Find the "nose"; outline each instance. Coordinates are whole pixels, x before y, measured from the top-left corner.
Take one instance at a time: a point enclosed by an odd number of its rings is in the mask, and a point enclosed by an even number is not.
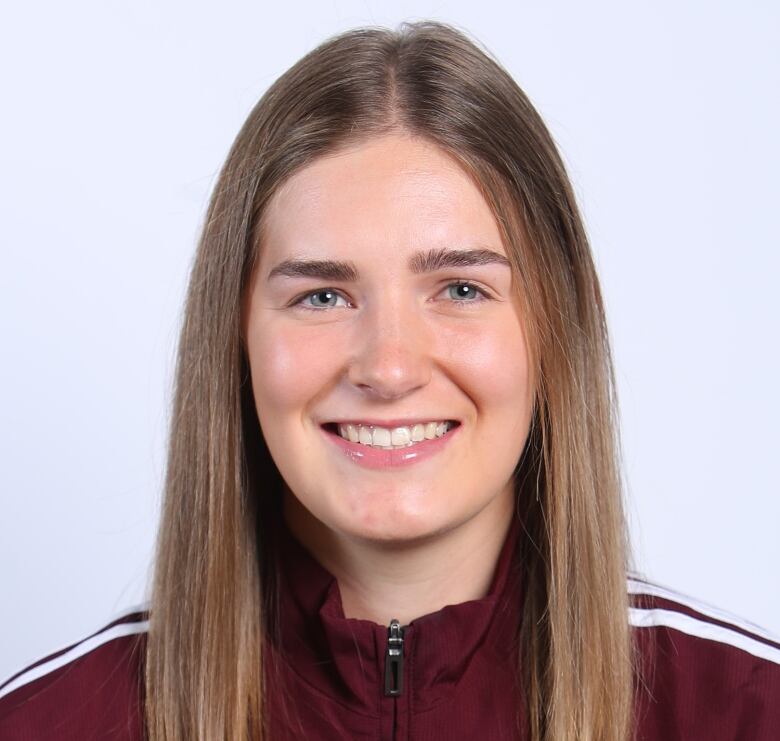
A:
[[[399,299],[383,298],[376,303],[366,307],[355,327],[354,347],[355,351],[348,369],[349,382],[367,396],[375,399],[390,400],[404,397],[427,384],[431,377],[431,352],[433,339],[413,301]]]

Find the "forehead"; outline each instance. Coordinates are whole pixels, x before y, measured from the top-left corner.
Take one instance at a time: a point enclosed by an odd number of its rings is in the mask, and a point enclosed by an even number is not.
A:
[[[452,157],[432,143],[408,136],[393,135],[374,139],[336,154],[321,157],[289,178],[270,200],[265,214],[261,263],[291,257],[349,256],[354,259],[380,252],[388,259],[422,249],[472,246],[478,244],[506,254],[499,229],[491,210],[471,178]]]

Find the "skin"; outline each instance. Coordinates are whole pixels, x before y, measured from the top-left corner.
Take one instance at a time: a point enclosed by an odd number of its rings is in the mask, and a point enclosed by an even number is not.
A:
[[[269,451],[284,480],[284,517],[293,534],[338,581],[345,616],[386,624],[394,617],[405,623],[446,606],[486,595],[514,508],[513,473],[529,432],[532,404],[527,345],[508,264],[449,267],[430,273],[412,273],[407,262],[415,251],[480,247],[507,256],[493,213],[468,175],[441,149],[425,140],[400,133],[381,137],[315,161],[292,176],[271,198],[259,259],[245,295],[243,330],[258,417]],[[335,420],[409,418],[461,421],[461,428],[445,448],[431,459],[404,468],[371,471],[349,460],[323,433],[320,423]],[[360,273],[357,282],[268,275],[274,266],[290,258],[350,260]],[[466,297],[452,282],[466,280],[474,287]]]

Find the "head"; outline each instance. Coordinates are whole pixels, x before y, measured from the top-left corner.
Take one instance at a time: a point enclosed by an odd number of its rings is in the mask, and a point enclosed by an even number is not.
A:
[[[612,372],[602,303],[590,250],[564,166],[539,114],[506,71],[464,34],[445,24],[422,22],[391,29],[359,29],[328,40],[299,61],[269,88],[241,129],[215,186],[194,266],[182,331],[149,650],[147,692],[163,689],[168,707],[185,707],[187,697],[202,697],[200,715],[178,716],[182,735],[235,735],[247,716],[262,716],[261,631],[269,616],[259,598],[263,507],[281,498],[330,533],[394,543],[433,536],[507,504],[521,512],[525,536],[521,545],[528,593],[520,625],[532,736],[621,738],[628,717],[630,678],[625,620],[625,535],[617,473]],[[458,422],[431,458],[390,469],[364,466],[341,456],[333,422]],[[164,655],[186,656],[204,670],[188,673],[188,687],[176,687]],[[161,728],[173,716],[162,701],[149,707],[150,728]],[[472,251],[442,268],[442,254],[452,250]],[[205,640],[220,625],[221,644]],[[396,462],[409,453],[390,451]]]

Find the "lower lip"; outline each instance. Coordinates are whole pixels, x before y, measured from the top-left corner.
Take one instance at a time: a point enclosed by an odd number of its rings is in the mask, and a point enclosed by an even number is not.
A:
[[[338,434],[324,427],[320,428],[326,436],[330,440],[353,462],[370,469],[392,469],[409,466],[429,459],[444,449],[461,428],[463,424],[459,424],[440,437],[422,441],[408,447],[386,450],[348,441]]]

